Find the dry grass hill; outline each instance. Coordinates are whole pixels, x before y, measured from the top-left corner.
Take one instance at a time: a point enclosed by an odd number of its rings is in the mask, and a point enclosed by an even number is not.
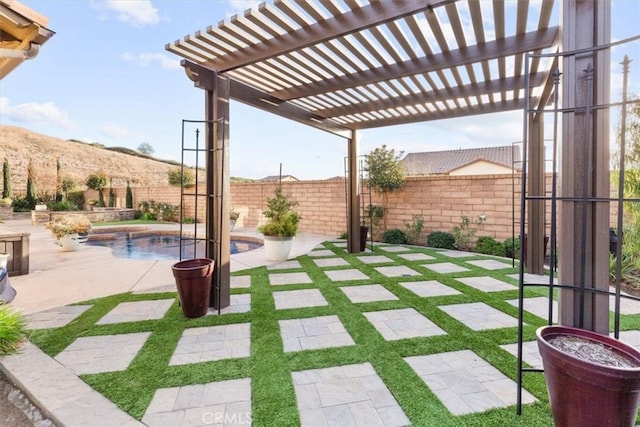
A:
[[[20,195],[26,192],[27,167],[31,159],[36,169],[36,184],[39,195],[44,192],[50,195],[55,194],[56,176],[56,162],[60,160],[62,176],[73,178],[81,189],[86,188],[84,184],[88,175],[101,170],[112,177],[114,187],[125,186],[128,179],[133,186],[167,185],[167,171],[177,167],[176,165],[109,150],[97,145],[81,142],[64,140],[36,133],[19,127],[7,126],[0,126],[0,162],[7,158],[10,166],[12,187],[15,194]],[[3,178],[0,172],[0,184]]]

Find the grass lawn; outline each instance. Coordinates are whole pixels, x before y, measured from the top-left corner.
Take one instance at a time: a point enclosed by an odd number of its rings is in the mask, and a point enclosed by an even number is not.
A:
[[[474,331],[446,313],[440,307],[452,304],[482,302],[517,319],[518,309],[505,301],[518,298],[517,281],[507,275],[517,273],[517,269],[488,270],[468,263],[473,260],[493,259],[482,255],[463,258],[450,258],[431,248],[406,246],[413,253],[424,253],[434,258],[427,261],[409,261],[396,253],[384,251],[377,247],[372,255],[385,255],[392,263],[366,264],[360,260],[366,254],[349,254],[334,242],[326,242],[322,248],[347,261],[348,266],[319,267],[308,254],[297,259],[302,267],[277,272],[306,272],[314,283],[271,286],[268,275],[275,272],[264,267],[238,272],[233,276],[251,276],[251,288],[232,288],[232,294],[251,293],[251,312],[184,319],[177,300],[162,319],[97,326],[97,321],[122,302],[157,299],[176,298],[176,293],[124,294],[88,301],[92,306],[74,321],[61,328],[35,331],[30,339],[50,356],[56,356],[78,337],[143,332],[151,332],[142,349],[125,371],[85,375],[81,378],[134,417],[141,419],[157,389],[232,379],[251,378],[253,424],[257,426],[294,426],[300,424],[291,372],[295,371],[369,362],[387,386],[414,426],[551,426],[552,422],[543,375],[539,373],[524,373],[524,388],[538,399],[537,403],[524,406],[522,416],[515,415],[515,406],[460,416],[453,416],[403,358],[412,356],[470,349],[515,382],[517,367],[517,359],[499,346],[517,342],[517,327]],[[251,357],[192,364],[169,366],[169,361],[184,330],[189,328],[250,322],[251,342]],[[293,352],[284,352],[278,321],[336,314],[356,344],[351,346]],[[446,335],[386,341],[362,313],[400,308],[413,308],[444,330]],[[307,308],[276,310],[273,292],[296,289],[319,289],[329,305]],[[361,303],[353,303],[339,287],[379,283],[396,296],[398,300]],[[461,292],[457,295],[420,297],[398,283],[434,280]],[[495,292],[484,292],[460,282],[455,278],[488,276],[513,285],[513,289]],[[331,281],[324,272],[354,268],[365,274],[367,279],[342,282]],[[388,265],[410,267],[421,275],[402,277],[386,277],[375,268]],[[535,330],[546,323],[544,319],[525,312],[524,341],[535,340]],[[447,262],[466,267],[464,272],[439,274],[424,265]],[[622,316],[622,329],[640,329],[640,315]],[[525,297],[545,296],[544,288],[526,288]]]

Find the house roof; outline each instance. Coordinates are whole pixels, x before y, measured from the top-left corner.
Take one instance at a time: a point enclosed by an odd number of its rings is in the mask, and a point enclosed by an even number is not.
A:
[[[25,60],[34,58],[37,54],[41,45],[56,33],[46,28],[49,19],[15,0],[0,0],[0,80]]]
[[[485,161],[509,168],[521,169],[521,164],[520,146],[508,146],[475,148],[476,149],[462,149],[432,152],[410,153],[405,156],[402,160],[405,170],[406,175],[422,175],[445,174],[478,161]]]
[[[262,182],[277,182],[281,180],[285,182],[289,181],[299,181],[299,179],[291,175],[281,175],[283,176],[277,175],[271,175],[273,176],[268,176],[260,179],[259,181]]]
[[[525,68],[525,54],[530,53],[549,53],[560,41],[559,27],[552,20],[555,0],[545,0],[532,6],[529,2],[429,0],[417,1],[384,0],[378,1],[294,1],[274,0],[273,4],[264,3],[242,14],[166,45],[167,50],[183,58],[182,63],[192,81],[209,70],[229,79],[230,98],[350,139],[353,130],[520,109],[524,109],[526,84],[532,89],[532,109],[550,101],[553,61],[537,58]]]

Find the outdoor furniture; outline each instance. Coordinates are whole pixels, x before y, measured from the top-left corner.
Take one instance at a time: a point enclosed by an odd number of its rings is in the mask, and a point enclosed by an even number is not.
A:
[[[9,282],[9,277],[7,273],[7,268],[0,268],[0,303],[8,304],[15,298],[16,292],[14,288],[12,288]]]
[[[14,233],[10,234],[0,234],[0,253],[7,253],[9,256],[6,268],[10,276],[24,275],[29,273],[29,245],[30,233]]]

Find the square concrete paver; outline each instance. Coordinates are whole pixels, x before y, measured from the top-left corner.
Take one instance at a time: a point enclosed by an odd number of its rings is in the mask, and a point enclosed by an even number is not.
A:
[[[306,289],[304,290],[298,290],[274,292],[273,295],[276,309],[288,309],[309,307],[322,306],[328,305],[329,304],[318,289]]]
[[[467,261],[467,263],[483,268],[487,270],[497,270],[501,269],[512,268],[512,264],[510,263],[494,260],[486,259],[488,260],[479,260]]]
[[[452,250],[443,250],[438,252],[440,255],[451,258],[464,258],[468,257],[477,256],[477,254],[475,253],[462,251]]]
[[[251,396],[251,379],[237,379],[215,382],[160,389],[156,391],[142,419],[143,424],[152,427],[185,426],[207,426],[250,425],[252,417]]]
[[[330,315],[308,318],[298,319],[280,320],[279,323],[285,352],[289,352],[355,345],[355,343],[339,319],[337,315]]]
[[[175,299],[164,299],[162,300],[154,300],[127,302],[120,303],[112,310],[99,320],[96,324],[109,324],[161,319],[175,301]]]
[[[169,365],[181,365],[185,364],[236,358],[250,357],[250,323],[243,323],[239,324],[233,324],[185,329],[170,360]]]
[[[380,301],[398,300],[398,297],[381,285],[376,284],[372,285],[345,286],[340,288],[352,303],[360,303]]]
[[[273,285],[305,284],[312,283],[313,282],[306,272],[294,272],[292,273],[283,273],[269,274],[269,282]]]
[[[419,337],[424,337],[440,335],[444,335],[447,333],[427,318],[412,308],[387,310],[363,313],[385,340],[389,341]]]
[[[81,337],[77,339],[55,357],[57,361],[70,369],[77,375],[118,371],[126,370],[129,365],[143,346],[151,332],[85,337]]]
[[[230,297],[230,305],[220,310],[220,315],[235,313],[245,313],[251,311],[251,294],[231,294]],[[207,315],[218,315],[218,310],[212,307],[209,307]]]
[[[344,266],[348,266],[349,264],[347,261],[342,258],[322,258],[318,259],[314,259],[313,262],[319,267],[325,267]]]
[[[362,262],[369,265],[370,264],[374,264],[389,263],[393,262],[393,260],[385,256],[381,255],[372,255],[368,256],[358,256],[357,259]]]
[[[492,329],[496,329],[508,327],[516,327],[518,324],[517,319],[498,310],[484,303],[470,303],[439,306],[440,309],[464,324],[474,331],[478,331]]]
[[[250,288],[251,286],[251,276],[247,275],[243,275],[245,276],[232,276],[230,279],[230,287],[233,288]]]
[[[342,241],[337,241],[332,243],[337,247],[342,248],[346,248],[348,245],[347,241],[341,240]]]
[[[310,427],[331,426],[405,426],[411,424],[394,397],[369,363],[360,364],[293,372],[292,375],[300,417],[301,425]]]
[[[539,352],[538,348],[537,341],[522,342],[523,347],[522,350],[522,357],[523,361],[530,365],[532,368],[541,369],[543,368],[542,359]],[[501,345],[499,346],[517,358],[517,343],[508,344]]]
[[[332,281],[337,282],[345,281],[364,280],[370,278],[360,271],[356,269],[349,269],[345,270],[335,270],[323,271]]]
[[[328,249],[320,249],[318,250],[314,250],[308,253],[307,255],[311,257],[320,257],[335,256],[334,252]]]
[[[632,300],[628,298],[624,298],[620,297],[620,314],[627,315],[640,314],[640,301]],[[615,296],[611,296],[609,301],[610,311],[615,311]],[[614,292],[614,288],[610,288],[611,291]],[[624,293],[623,293],[623,295],[629,295]]]
[[[86,311],[88,309],[92,307],[91,305],[78,305],[76,306],[68,306],[58,307],[44,311],[31,314],[25,316],[27,320],[29,329],[39,329],[58,328],[66,325]]]
[[[401,252],[407,252],[412,250],[408,248],[403,246],[387,246],[381,245],[377,248],[386,252],[396,253]]]
[[[295,260],[290,260],[286,261],[271,265],[268,265],[267,268],[269,270],[275,270],[296,269],[300,269],[301,267],[299,261]]]
[[[627,344],[632,346],[636,348],[636,349],[640,351],[640,331],[636,330],[631,330],[627,331],[620,331],[619,339]],[[614,334],[609,334],[613,337],[614,337]]]
[[[420,261],[431,260],[435,259],[434,257],[423,253],[409,253],[405,254],[399,254],[398,257],[405,259],[409,261]]]
[[[483,276],[479,277],[457,278],[456,280],[464,284],[484,292],[494,292],[511,290],[515,290],[519,289],[515,286],[510,284],[488,276]]]
[[[430,297],[450,295],[456,295],[462,293],[457,290],[443,284],[435,280],[431,280],[429,281],[407,282],[401,282],[400,285],[408,289],[420,297]]]
[[[458,351],[428,355],[407,357],[405,360],[451,413],[455,415],[462,415],[515,405],[516,401],[517,384],[471,350]],[[535,402],[536,398],[523,389],[522,402],[526,404]]]
[[[422,266],[435,272],[443,274],[469,271],[469,269],[465,268],[454,263],[445,262],[443,263],[426,264]]]
[[[375,267],[375,270],[381,274],[387,277],[403,277],[418,276],[422,274],[406,266],[400,265],[395,265],[393,266]]]
[[[523,303],[523,309],[528,312],[533,314],[543,319],[548,319],[549,301],[547,297],[534,297],[530,298],[524,298]],[[552,304],[553,316],[552,320],[554,323],[557,322],[558,310],[558,303],[554,300]],[[513,299],[509,300],[505,301],[515,307],[518,307],[519,301],[518,299]]]

